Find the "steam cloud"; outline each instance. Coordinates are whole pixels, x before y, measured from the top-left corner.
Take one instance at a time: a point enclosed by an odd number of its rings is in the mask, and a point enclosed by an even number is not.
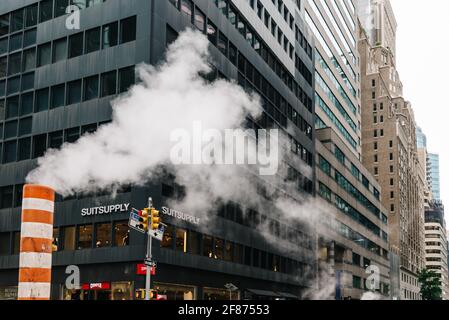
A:
[[[175,129],[183,129],[192,132],[192,122],[201,121],[203,127],[222,130],[239,127],[248,113],[256,117],[261,111],[257,97],[248,94],[236,84],[221,80],[207,84],[199,74],[207,74],[210,70],[208,63],[208,39],[195,31],[187,30],[169,47],[165,63],[156,67],[141,65],[136,69],[142,82],[131,88],[130,92],[112,102],[113,114],[112,122],[99,128],[96,133],[84,136],[73,144],[66,144],[59,150],[49,150],[38,162],[38,167],[28,175],[27,182],[48,185],[64,196],[79,192],[87,192],[108,188],[115,185],[138,184],[148,180],[152,176],[159,165],[169,163],[170,150],[172,146],[170,135]]]
[[[155,67],[143,64],[136,68],[141,82],[131,88],[128,93],[112,101],[113,114],[111,123],[102,126],[94,133],[83,136],[76,143],[64,144],[60,150],[49,150],[38,162],[38,167],[29,174],[26,180],[30,183],[50,186],[63,196],[79,193],[93,192],[99,189],[107,189],[129,184],[139,185],[159,176],[161,167],[168,167],[176,178],[176,182],[186,187],[185,196],[177,205],[188,212],[194,212],[207,220],[210,212],[219,200],[243,203],[252,208],[266,211],[269,205],[277,211],[285,221],[299,222],[319,232],[320,220],[324,212],[329,212],[329,207],[316,199],[297,196],[295,200],[278,193],[276,189],[268,190],[269,201],[261,195],[253,179],[254,173],[245,166],[225,165],[171,165],[170,158],[172,143],[169,137],[174,130],[183,129],[191,133],[192,123],[200,121],[204,128],[211,128],[220,130],[240,128],[245,118],[249,113],[254,119],[261,115],[262,108],[256,95],[249,94],[232,81],[220,80],[209,83],[199,75],[210,72],[207,38],[198,32],[188,30],[180,34],[175,42],[169,46],[165,63]],[[331,275],[323,274],[317,287],[322,287],[318,293],[308,292],[307,299],[328,299],[332,294],[334,280]],[[274,237],[266,224],[259,228],[268,242],[290,253],[300,254],[298,247]],[[296,190],[297,184],[290,189]]]

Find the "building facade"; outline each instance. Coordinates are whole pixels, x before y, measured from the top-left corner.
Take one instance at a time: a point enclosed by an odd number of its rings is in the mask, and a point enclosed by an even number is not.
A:
[[[316,164],[317,180],[316,189],[319,196],[329,202],[329,221],[333,222],[333,227],[326,231],[320,244],[324,249],[323,260],[330,264],[336,282],[335,299],[361,299],[364,292],[373,289],[389,298],[390,292],[390,275],[388,239],[388,226],[386,213],[380,201],[380,187],[371,174],[365,170],[361,162],[361,118],[360,99],[359,58],[356,41],[359,28],[357,10],[357,2],[349,0],[332,1],[316,0],[304,1],[304,12],[305,20],[315,37],[315,104],[317,137],[316,142]],[[366,271],[370,268],[378,268],[380,280],[379,287],[370,288],[366,281],[371,272]]]
[[[437,154],[430,153],[428,154],[427,163],[427,177],[428,183],[430,186],[432,194],[432,198],[437,201],[441,201],[440,192],[440,182],[439,155]]]
[[[416,140],[416,126],[412,108],[410,103],[404,99],[402,92],[402,85],[396,68],[394,15],[388,0],[384,1],[371,1],[368,3],[377,5],[381,2],[383,10],[374,11],[376,15],[373,20],[382,22],[376,26],[376,32],[366,33],[363,27],[359,39],[359,46],[361,70],[362,122],[362,139],[363,161],[366,168],[375,176],[381,187],[381,193],[382,202],[389,212],[390,245],[400,256],[400,299],[420,299],[420,290],[416,273],[424,267],[424,191],[426,184],[423,166],[419,163]],[[372,25],[366,25],[367,30],[372,29]],[[383,34],[391,35],[386,37],[379,36]]]
[[[264,112],[261,119],[248,119],[249,125],[255,128],[278,128],[288,135],[292,146],[289,167],[300,194],[314,195],[314,175],[314,89],[313,39],[301,16],[301,3],[297,1],[189,0],[79,0],[72,2],[65,0],[3,0],[0,5],[0,142],[1,149],[0,182],[0,299],[16,298],[17,290],[19,253],[21,192],[27,173],[36,167],[37,160],[48,148],[58,148],[65,142],[75,142],[82,134],[95,131],[98,127],[111,121],[111,100],[136,82],[135,65],[142,62],[155,65],[163,59],[167,46],[187,27],[197,29],[209,38],[214,70],[208,77],[233,79],[246,89],[256,91],[262,97]],[[168,175],[163,179],[151,181],[143,187],[123,187],[114,199],[102,192],[92,195],[78,195],[57,199],[55,210],[52,299],[134,299],[136,290],[144,287],[141,265],[145,259],[145,236],[129,231],[127,220],[130,207],[141,208],[145,206],[148,196],[152,196],[156,207],[161,209],[163,222],[168,225],[162,242],[153,241],[153,255],[158,264],[153,285],[160,296],[167,299],[230,299],[225,284],[232,283],[239,289],[231,294],[231,299],[299,299],[305,291],[315,290],[316,262],[316,237],[298,224],[287,224],[278,217],[255,211],[243,212],[239,204],[227,203],[217,209],[216,222],[205,231],[193,213],[182,213],[182,208],[167,208],[167,202],[175,197],[182,197],[182,186],[176,185],[172,176]],[[266,242],[257,229],[262,221],[270,223],[270,230],[280,242],[285,241],[296,248],[295,254]],[[82,284],[80,290],[68,290],[64,287],[67,265],[80,266]],[[66,29],[66,7],[73,2],[80,10],[80,29]]]
[[[436,272],[440,277],[442,292],[442,297],[445,301],[449,299],[448,261],[448,244],[444,211],[444,205],[439,201],[432,201],[430,207],[425,212],[425,225],[426,257],[426,267],[428,270]]]

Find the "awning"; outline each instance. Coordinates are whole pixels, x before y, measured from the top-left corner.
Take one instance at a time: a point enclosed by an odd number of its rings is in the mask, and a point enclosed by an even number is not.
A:
[[[285,298],[294,299],[299,300],[299,297],[290,293],[280,292],[278,292],[280,296],[284,297]]]
[[[247,291],[259,296],[276,297],[282,297],[279,294],[272,291],[268,291],[255,289],[246,289]]]

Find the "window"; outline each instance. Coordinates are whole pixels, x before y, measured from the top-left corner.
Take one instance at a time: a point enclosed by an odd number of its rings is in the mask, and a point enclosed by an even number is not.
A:
[[[0,256],[7,255],[11,254],[10,253],[10,233],[8,232],[4,232],[0,233]],[[3,208],[1,204],[2,199],[1,198],[1,193],[0,194],[0,208]],[[1,191],[1,189],[0,188],[0,193]]]
[[[110,223],[104,223],[102,224],[96,224],[96,242],[95,247],[98,248],[105,247],[109,247],[111,246],[112,234],[112,224]]]
[[[38,91],[36,91],[36,99],[35,112],[39,112],[43,111],[48,110],[49,98],[48,88],[46,88]]]
[[[51,88],[51,94],[50,107],[51,109],[59,107],[64,106],[65,102],[65,85],[63,84],[61,85],[55,86]]]
[[[224,239],[214,238],[214,258],[217,259],[221,260],[223,259],[224,249]]]
[[[4,187],[0,187],[0,209],[11,208],[13,204],[13,186],[8,186]]]
[[[193,10],[193,4],[191,0],[181,0],[181,6],[180,8],[181,12],[189,17],[189,21],[191,19]]]
[[[34,72],[33,72],[26,74],[22,75],[22,77],[21,90],[24,91],[34,88]]]
[[[21,9],[11,13],[11,18],[10,31],[12,32],[20,30],[22,30],[24,25],[24,13],[23,9]]]
[[[129,244],[129,228],[128,223],[129,222],[126,221],[122,222],[115,222],[114,227],[114,246],[119,247],[128,246]]]
[[[18,92],[20,89],[20,76],[16,76],[18,77],[10,78],[8,79],[7,86],[7,94],[12,94]]]
[[[36,64],[36,52],[35,48],[33,48],[23,52],[23,61],[22,72],[26,72],[27,71],[35,68]]]
[[[27,117],[29,118],[24,118],[19,120],[19,136],[21,136],[31,134],[32,130],[32,117]]]
[[[136,40],[136,16],[120,21],[120,42],[121,44]]]
[[[18,161],[22,161],[25,160],[30,159],[31,153],[31,138],[25,138],[18,141]]]
[[[213,239],[211,236],[205,235],[203,237],[203,256],[205,256],[211,258],[213,257]]]
[[[64,141],[69,143],[73,143],[75,142],[79,139],[80,135],[79,131],[79,127],[74,128],[65,130],[65,137]]]
[[[87,101],[93,99],[98,98],[98,75],[87,78],[84,79],[84,96],[83,101]]]
[[[176,236],[175,249],[182,252],[187,253],[187,231],[183,229],[177,228],[176,231]]]
[[[63,131],[61,130],[62,131],[53,132],[49,134],[48,143],[49,144],[48,147],[54,149],[59,149],[62,145],[64,141],[63,136]]]
[[[167,226],[165,229],[162,241],[161,242],[161,247],[164,248],[169,249],[173,249],[173,236],[174,230],[172,226]]]
[[[116,94],[116,90],[117,80],[116,71],[110,71],[112,72],[105,73],[101,75],[101,97],[103,97]]]
[[[71,250],[75,250],[76,232],[76,230],[74,226],[70,226],[72,227],[64,227],[64,234],[63,232],[64,240],[64,250],[68,250],[67,251]]]
[[[17,54],[10,55],[9,58],[8,71],[8,75],[13,75],[21,72],[21,53],[15,53]]]
[[[53,5],[53,0],[44,0],[40,2],[40,9],[39,20],[41,23],[46,21],[52,19]]]
[[[118,42],[118,24],[119,23],[116,22],[103,26],[102,37],[102,47],[103,49],[111,47],[116,46]]]
[[[78,81],[73,81],[68,83],[67,86],[67,104],[69,105],[82,102],[81,101],[81,80],[76,80]]]
[[[129,67],[119,70],[119,93],[122,93],[127,91],[135,82],[135,70],[134,66],[130,67]]]
[[[14,121],[6,122],[5,125],[4,133],[4,137],[5,139],[12,138],[17,136],[18,126],[18,121],[16,120]]]
[[[66,8],[68,7],[69,3],[69,1],[67,0],[55,0],[54,15],[56,17],[58,17],[66,14]]]
[[[227,56],[228,54],[228,40],[224,34],[220,32],[218,40],[218,44],[217,46],[219,50],[223,53],[223,55]]]
[[[201,234],[200,234],[197,232],[193,231],[189,231],[188,234],[188,243],[189,253],[192,254],[196,254],[196,255],[200,253],[200,248]]]
[[[0,36],[5,35],[9,33],[9,14],[5,14],[5,15],[0,16]]]
[[[47,138],[46,134],[41,134],[43,135],[40,135],[33,137],[33,158],[38,158],[44,155],[44,154],[46,150],[46,142]]]
[[[17,50],[22,48],[22,33],[20,33],[10,37],[9,46],[9,52]]]
[[[20,108],[20,116],[31,114],[33,111],[33,101],[34,95],[31,91],[30,93],[23,94],[21,97]]]
[[[3,163],[8,163],[17,161],[16,160],[17,146],[17,142],[15,141],[9,141],[4,143],[3,159]]]
[[[64,38],[56,40],[53,43],[53,55],[52,59],[53,63],[66,59],[67,59],[67,38],[64,37]]]
[[[217,43],[217,28],[209,21],[208,20],[207,29],[207,35],[210,42],[214,45],[218,44]]]
[[[86,7],[86,1],[88,0],[70,0],[70,4],[73,5],[77,6],[80,10],[85,9]]]
[[[85,51],[86,54],[92,52],[96,51],[100,49],[100,35],[101,31],[100,27],[89,30],[87,31],[86,32]]]
[[[11,97],[7,99],[6,106],[5,119],[13,118],[18,116],[19,102],[19,96],[14,96],[16,97]]]
[[[229,261],[229,262],[233,260],[233,243],[228,241],[227,240],[225,246],[224,259],[225,261]]]
[[[81,225],[83,226],[78,226],[78,244],[77,249],[79,250],[92,248],[93,230],[93,226],[91,225]]]
[[[83,32],[82,32],[69,36],[69,58],[73,58],[79,56],[83,54]]]
[[[206,18],[204,14],[197,8],[195,8],[194,23],[197,29],[201,31],[203,33],[205,33],[206,27]]]
[[[33,30],[29,30],[24,33],[23,47],[25,48],[32,45],[36,44],[36,29],[31,29]]]
[[[5,77],[6,77],[7,73],[7,57],[2,57],[4,58],[0,58],[0,78]]]
[[[50,42],[39,46],[38,45],[37,62],[37,67],[43,66],[51,63],[51,44]]]
[[[0,55],[1,55],[7,52],[8,50],[8,38],[6,37],[2,39],[0,39]]]

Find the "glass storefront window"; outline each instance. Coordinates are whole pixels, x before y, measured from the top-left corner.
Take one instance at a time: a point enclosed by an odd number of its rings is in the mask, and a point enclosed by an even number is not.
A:
[[[79,236],[78,243],[78,250],[87,249],[88,249],[92,248],[93,230],[93,226],[91,225],[81,225],[83,226],[78,226],[78,232]]]
[[[211,236],[205,235],[203,237],[203,256],[205,256],[211,258],[213,257],[213,239]]]
[[[116,222],[115,225],[114,230],[115,234],[114,239],[114,245],[118,247],[128,246],[129,244],[129,229],[128,222],[124,221],[122,222]]]
[[[181,251],[185,253],[187,253],[187,231],[183,229],[176,229],[176,249],[177,251]]]
[[[192,286],[187,286],[171,284],[154,283],[154,288],[157,292],[159,299],[168,300],[194,300],[196,295],[196,288]]]
[[[172,249],[173,247],[173,238],[174,228],[171,226],[167,226],[165,229],[162,241],[161,242],[161,247],[163,248]]]
[[[232,261],[233,259],[233,244],[234,243],[227,241],[225,245],[225,249],[224,258],[225,261]]]
[[[203,290],[203,300],[239,300],[239,292],[237,291],[230,291],[224,288],[223,289],[217,288],[208,288],[204,287]]]
[[[221,260],[223,259],[224,245],[224,240],[216,238],[214,240],[214,258],[217,259]]]
[[[75,235],[76,231],[74,226],[70,227],[65,227],[64,230],[64,250],[75,250]]]
[[[104,224],[97,224],[96,227],[96,248],[107,247],[111,246],[112,230],[112,226],[109,222]]]
[[[113,282],[111,286],[112,292],[112,300],[133,300],[133,291],[134,293],[133,287],[133,283],[131,282]]]
[[[201,235],[198,233],[194,231],[189,231],[188,234],[188,241],[189,253],[192,254],[199,254],[200,252],[200,240]]]

